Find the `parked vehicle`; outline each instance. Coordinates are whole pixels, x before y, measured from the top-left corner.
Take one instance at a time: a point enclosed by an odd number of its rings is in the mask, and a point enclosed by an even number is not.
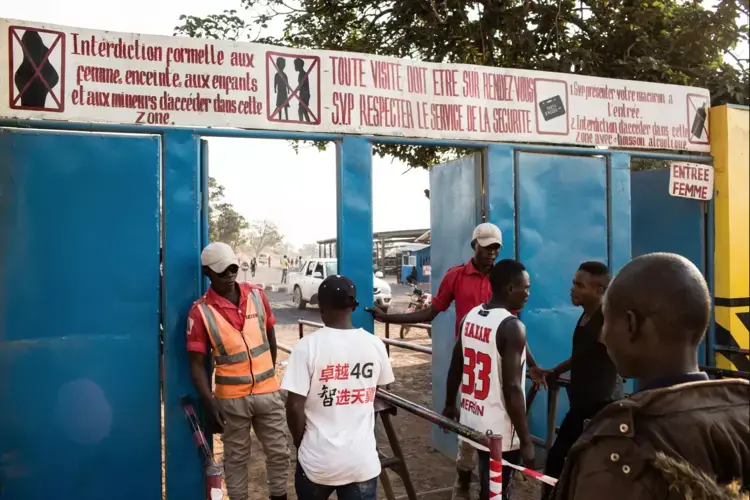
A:
[[[411,291],[408,295],[410,298],[410,303],[407,311],[408,313],[424,309],[430,306],[432,297],[431,294],[424,291],[415,285],[411,285]],[[404,339],[408,333],[410,328],[408,325],[402,325],[399,333],[401,338]],[[427,334],[431,337],[430,329]]]
[[[289,282],[293,291],[293,301],[298,309],[305,309],[308,304],[317,304],[317,292],[322,281],[327,277],[338,273],[337,258],[313,258],[304,264],[299,272],[289,274]],[[383,273],[379,271],[374,274],[374,281],[373,292],[375,305],[385,311],[389,308],[391,301],[391,288],[383,279]]]

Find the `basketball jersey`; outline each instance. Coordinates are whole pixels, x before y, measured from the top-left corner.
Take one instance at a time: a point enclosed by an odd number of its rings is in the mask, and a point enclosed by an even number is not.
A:
[[[489,432],[503,436],[503,452],[520,449],[520,441],[508,414],[502,388],[502,358],[497,347],[497,332],[499,327],[506,319],[516,317],[504,308],[485,309],[483,304],[471,310],[464,319],[461,335],[464,359],[464,370],[460,398],[460,422],[465,425],[483,434]],[[517,375],[521,383],[521,387],[525,387],[526,351],[524,346],[521,362],[521,370]],[[486,447],[470,442],[474,447],[488,452]],[[459,436],[464,442],[468,440]]]

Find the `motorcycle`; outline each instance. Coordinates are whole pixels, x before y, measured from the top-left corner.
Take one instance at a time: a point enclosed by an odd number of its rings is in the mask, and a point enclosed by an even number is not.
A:
[[[410,302],[407,313],[425,309],[431,305],[432,295],[419,288],[415,285],[411,285],[411,292],[406,296],[410,297]],[[410,326],[406,325],[401,326],[399,334],[401,339],[405,339],[410,329]],[[429,329],[428,334],[431,338],[431,333]]]

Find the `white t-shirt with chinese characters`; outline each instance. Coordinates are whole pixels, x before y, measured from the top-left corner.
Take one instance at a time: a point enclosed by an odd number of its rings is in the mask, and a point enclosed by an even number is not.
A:
[[[369,480],[379,475],[381,471],[374,431],[374,399],[377,386],[392,383],[394,379],[392,368],[383,342],[375,336],[361,329],[342,330],[325,327],[302,339],[295,345],[284,374],[282,389],[307,397],[305,405],[306,427],[298,456],[298,460],[307,477],[316,484],[336,486]]]

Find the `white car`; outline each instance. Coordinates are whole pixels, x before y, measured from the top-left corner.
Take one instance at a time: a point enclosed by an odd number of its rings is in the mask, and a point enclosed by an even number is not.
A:
[[[300,309],[304,309],[308,304],[317,304],[317,292],[322,281],[327,277],[338,273],[337,259],[331,258],[312,259],[305,263],[299,273],[290,274],[289,281],[293,291],[293,302]],[[374,284],[373,291],[375,306],[387,311],[391,302],[391,288],[383,279],[383,273],[379,271],[374,274]]]

